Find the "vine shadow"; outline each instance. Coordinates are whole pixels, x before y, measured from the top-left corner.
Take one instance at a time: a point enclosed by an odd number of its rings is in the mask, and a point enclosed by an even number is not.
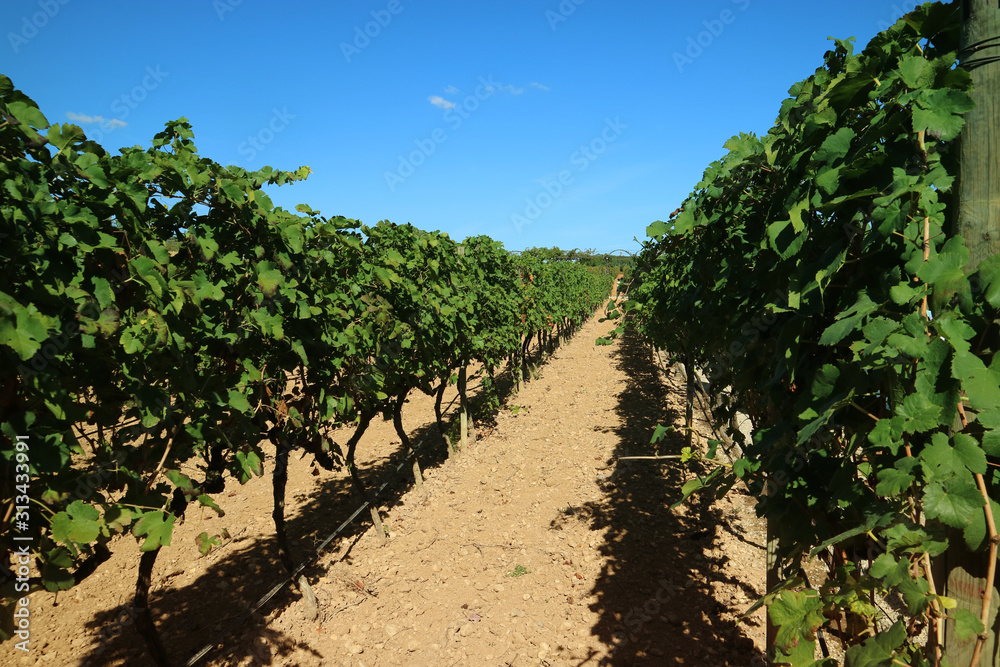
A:
[[[746,667],[766,664],[764,654],[757,649],[745,626],[722,617],[742,614],[744,607],[716,598],[715,588],[722,584],[739,587],[752,600],[762,592],[726,575],[722,567],[728,557],[713,555],[713,545],[728,522],[709,495],[698,494],[675,512],[669,506],[681,498],[681,486],[691,477],[690,466],[673,459],[664,461],[617,461],[616,471],[601,484],[605,496],[586,509],[592,530],[607,530],[601,552],[606,562],[591,591],[598,598],[590,607],[600,618],[591,632],[612,650],[606,657],[591,656],[578,665],[730,665]],[[613,355],[627,379],[616,408],[621,424],[615,431],[620,441],[613,457],[679,454],[686,443],[682,432],[668,432],[656,446],[649,441],[657,425],[682,424],[683,398],[673,408],[648,346],[632,333],[625,335]]]

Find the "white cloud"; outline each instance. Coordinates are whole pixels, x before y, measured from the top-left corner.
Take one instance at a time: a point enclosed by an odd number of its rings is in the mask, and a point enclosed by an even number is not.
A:
[[[455,107],[455,103],[449,101],[439,96],[432,96],[428,98],[428,99],[432,105],[445,110],[451,109]]]
[[[534,87],[538,88],[544,91],[549,91],[550,89],[549,87],[540,83],[536,82],[532,82],[529,84],[533,87]]]
[[[500,85],[499,90],[508,92],[513,95],[519,95],[524,92],[524,88],[516,88],[512,85]]]
[[[459,89],[451,84],[444,89],[447,94],[457,94],[459,91]]]
[[[66,112],[66,117],[70,120],[85,124],[99,123],[104,124],[110,128],[122,127],[127,126],[126,122],[118,118],[106,119],[101,116],[91,116],[83,114],[79,114],[72,112]]]

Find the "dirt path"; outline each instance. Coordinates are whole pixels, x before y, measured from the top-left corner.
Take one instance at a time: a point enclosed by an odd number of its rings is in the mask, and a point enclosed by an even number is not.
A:
[[[416,492],[405,477],[388,491],[382,514],[390,536],[382,546],[361,519],[307,572],[319,602],[319,616],[313,621],[298,591],[284,591],[228,639],[202,665],[443,665],[762,665],[763,613],[741,624],[736,619],[763,590],[763,529],[745,495],[668,511],[689,474],[676,462],[616,461],[619,456],[678,452],[681,439],[648,444],[656,423],[677,423],[683,412],[679,391],[655,371],[647,348],[628,338],[606,348],[593,345],[608,326],[591,319],[502,410],[491,433],[466,450],[448,459],[432,425],[431,399],[416,395],[404,411],[404,423],[415,442],[425,441],[425,492]],[[280,578],[270,517],[270,485],[262,479],[226,489],[226,517],[193,513],[175,532],[174,544],[158,561],[152,605],[169,652],[179,665]],[[130,537],[120,542],[110,563],[79,587],[58,597],[43,593],[33,595],[33,652],[5,665],[145,665],[149,662],[136,636],[128,603],[134,584],[137,548]],[[290,466],[288,530],[298,561],[359,504],[343,474],[314,476],[303,460]],[[398,460],[399,443],[389,423],[374,424],[359,447],[359,467],[371,483],[381,481]],[[201,559],[193,547],[194,534],[227,528],[234,539]]]

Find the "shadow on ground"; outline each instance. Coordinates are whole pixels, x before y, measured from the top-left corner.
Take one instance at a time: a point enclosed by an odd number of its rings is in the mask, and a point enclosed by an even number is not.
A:
[[[199,665],[236,664],[252,657],[252,665],[268,665],[299,650],[306,650],[318,665],[324,659],[309,648],[309,643],[270,628],[266,616],[276,616],[299,602],[302,596],[297,589],[287,586],[258,611],[246,617],[246,611],[285,577],[273,535],[262,539],[238,534],[206,557],[210,563],[195,581],[181,587],[172,587],[170,569],[164,579],[154,580],[150,598],[153,618],[172,665],[183,665],[201,648],[218,637],[218,643]],[[286,530],[295,564],[311,556],[319,544],[355,511],[364,499],[355,493],[345,470],[341,470],[310,492],[303,505],[292,515],[286,515]],[[129,598],[116,608],[95,615],[85,626],[102,637],[82,659],[91,666],[113,663],[147,666],[153,663],[135,626],[135,610]],[[383,515],[397,506],[413,482],[409,464],[395,471],[406,455],[396,438],[397,451],[373,464],[359,467],[359,473],[368,489],[376,489],[391,476],[392,480],[377,500]],[[439,432],[431,411],[423,425],[407,434],[417,447],[422,469],[438,468],[448,459],[448,446]],[[371,525],[367,509],[341,533],[327,551],[349,544],[342,561],[349,566],[352,546]],[[488,426],[493,420],[487,409],[491,403],[479,395],[482,384],[470,382],[469,393],[472,412]],[[515,388],[510,368],[497,375],[497,398],[501,406]],[[304,573],[312,584],[324,577],[339,578],[338,570],[311,566]],[[321,599],[319,616],[314,622],[302,615],[302,626],[310,633],[320,627],[330,610]],[[456,400],[445,405],[446,423],[457,421]],[[225,501],[242,495],[238,486],[228,485]],[[542,357],[535,348],[532,362],[539,363]],[[198,567],[199,563],[178,563],[180,567]],[[200,520],[193,510],[185,520]],[[293,491],[289,489],[285,502],[293,501]],[[363,442],[359,448],[359,457],[365,457]],[[269,473],[273,459],[264,462]],[[294,460],[301,452],[291,453]],[[270,522],[270,505],[266,510]]]
[[[698,495],[679,511],[671,511],[670,505],[680,498],[680,488],[691,476],[690,464],[682,465],[677,460],[657,461],[618,461],[614,473],[603,483],[604,499],[584,509],[594,530],[607,529],[602,555],[608,560],[592,591],[598,599],[590,608],[601,616],[592,632],[604,643],[613,647],[609,657],[592,656],[579,665],[728,665],[746,667],[765,664],[744,626],[725,619],[744,612],[743,608],[730,608],[714,596],[713,584],[725,583],[741,587],[754,600],[759,593],[722,573],[724,558],[711,555],[713,543],[728,523],[709,497]],[[618,366],[626,375],[626,385],[620,394],[617,411],[622,423],[616,434],[621,438],[615,457],[678,454],[685,443],[681,433],[669,433],[656,445],[649,444],[656,425],[681,424],[683,417],[672,405],[669,394],[679,395],[662,383],[648,347],[632,335],[626,335],[616,351]]]

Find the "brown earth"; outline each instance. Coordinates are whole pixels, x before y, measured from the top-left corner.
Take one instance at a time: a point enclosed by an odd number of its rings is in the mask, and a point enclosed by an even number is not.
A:
[[[404,425],[420,449],[426,477],[423,493],[402,473],[380,498],[389,540],[380,545],[365,511],[306,572],[317,599],[318,615],[314,620],[300,591],[287,588],[223,639],[201,664],[306,666],[457,665],[522,667],[529,665],[763,665],[764,613],[740,622],[739,617],[764,590],[764,526],[754,515],[752,500],[735,492],[721,501],[699,500],[674,512],[669,509],[693,470],[677,461],[617,460],[623,456],[678,453],[684,442],[674,433],[657,445],[648,444],[656,424],[681,424],[683,391],[657,371],[647,347],[628,337],[610,346],[593,345],[609,326],[592,318],[572,341],[566,343],[481,431],[478,441],[450,458],[433,424],[432,399],[416,393],[404,411]],[[227,515],[192,509],[156,562],[151,600],[154,615],[170,658],[180,666],[283,578],[273,537],[270,483],[263,477],[241,487],[233,481],[219,499]],[[133,537],[116,541],[112,558],[79,587],[59,595],[40,592],[31,597],[31,651],[25,655],[8,643],[0,647],[3,665],[152,665],[136,631],[131,604],[139,555]],[[360,505],[345,472],[314,475],[311,465],[292,456],[287,503],[288,532],[297,563]],[[372,425],[358,448],[359,467],[369,485],[381,483],[400,461],[400,444],[389,421]],[[193,539],[201,531],[222,534],[224,528],[232,538],[202,558]]]

